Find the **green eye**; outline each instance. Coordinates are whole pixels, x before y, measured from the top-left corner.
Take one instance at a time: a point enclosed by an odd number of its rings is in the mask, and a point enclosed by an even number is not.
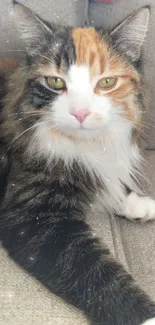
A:
[[[104,78],[100,80],[97,84],[97,87],[103,90],[107,90],[114,87],[116,85],[117,79],[118,78],[111,77],[109,78]]]
[[[45,79],[48,86],[52,89],[56,91],[61,91],[66,89],[66,85],[64,80],[58,77],[46,77]]]

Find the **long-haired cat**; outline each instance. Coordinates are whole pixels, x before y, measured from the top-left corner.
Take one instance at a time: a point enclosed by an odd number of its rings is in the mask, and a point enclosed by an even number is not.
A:
[[[52,25],[42,20],[28,9],[17,2],[14,6],[17,23],[26,45],[26,58],[24,62],[9,79],[7,91],[2,101],[1,126],[1,186],[0,237],[3,245],[14,260],[52,291],[70,303],[83,310],[92,325],[128,325],[155,324],[155,304],[137,287],[129,274],[115,261],[106,247],[102,246],[99,240],[93,236],[86,220],[92,204],[101,204],[106,212],[123,215],[130,219],[141,219],[146,220],[155,218],[155,202],[149,198],[139,196],[137,177],[141,170],[141,154],[138,146],[139,132],[143,108],[141,78],[136,68],[148,25],[149,9],[145,7],[138,10],[110,33],[90,27],[75,28]]]

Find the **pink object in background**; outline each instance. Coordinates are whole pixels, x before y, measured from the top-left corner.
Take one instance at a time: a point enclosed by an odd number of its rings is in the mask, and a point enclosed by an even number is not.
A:
[[[98,2],[111,3],[114,1],[112,0],[95,0]]]

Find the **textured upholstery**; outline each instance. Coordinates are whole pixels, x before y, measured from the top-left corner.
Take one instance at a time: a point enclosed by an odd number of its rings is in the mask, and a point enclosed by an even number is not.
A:
[[[0,247],[0,325],[84,325],[89,324],[82,314],[66,304],[50,293],[36,281],[23,271],[9,258],[4,250]],[[93,227],[93,231],[105,241],[117,259],[121,261],[129,272],[134,276],[137,282],[155,300],[155,222],[144,225],[129,222],[123,219],[114,217],[110,218],[98,212],[94,220],[94,214],[89,216],[89,221]],[[83,24],[87,17],[88,2],[84,0],[46,0],[42,1],[32,0],[24,0],[22,2],[50,21],[55,21],[77,25]],[[110,28],[115,25],[136,8],[149,3],[149,1],[141,0],[118,0],[111,4],[107,4],[91,2],[89,9],[89,18],[91,24],[102,25]],[[10,55],[10,51],[20,49],[20,44],[18,40],[17,33],[13,25],[11,11],[11,0],[0,0],[0,51],[1,57],[5,53]],[[151,124],[153,125],[152,115],[155,122],[155,116],[153,104],[155,100],[154,86],[155,64],[154,46],[155,22],[153,15],[155,15],[155,5],[154,0],[150,0],[152,7],[152,16],[148,36],[148,40],[145,45],[144,56],[144,67],[146,79],[150,86],[151,90],[150,94],[151,112]],[[147,151],[147,160],[146,173],[151,181],[149,187],[150,193],[154,194],[155,186],[155,151]],[[150,148],[155,147],[155,135],[154,126],[148,128],[149,134],[149,141],[148,145]]]

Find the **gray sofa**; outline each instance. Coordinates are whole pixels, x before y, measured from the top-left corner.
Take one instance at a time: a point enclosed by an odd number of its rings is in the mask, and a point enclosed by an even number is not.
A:
[[[155,0],[114,0],[114,4],[108,4],[92,1],[88,4],[87,0],[22,0],[21,2],[38,13],[44,18],[48,20],[77,26],[82,24],[89,19],[90,25],[101,25],[106,28],[111,28],[119,22],[135,9],[144,5],[151,4],[151,17],[147,40],[146,40],[143,53],[144,73],[148,91],[149,105],[149,111],[145,116],[147,137],[146,148],[146,174],[150,182],[146,190],[154,197],[155,181],[155,108],[154,109],[155,95],[154,87],[155,81]],[[6,252],[1,247],[0,252],[0,325],[87,325],[87,321],[81,313],[65,303],[50,293],[36,281],[18,267],[13,261],[9,259]],[[118,260],[122,262],[127,270],[133,275],[139,285],[155,300],[155,222],[142,225],[130,222],[120,218],[108,217],[97,211],[95,221],[92,215],[90,221],[95,233],[106,241],[108,246]],[[0,56],[20,55],[21,46],[13,20],[11,0],[0,0]]]

